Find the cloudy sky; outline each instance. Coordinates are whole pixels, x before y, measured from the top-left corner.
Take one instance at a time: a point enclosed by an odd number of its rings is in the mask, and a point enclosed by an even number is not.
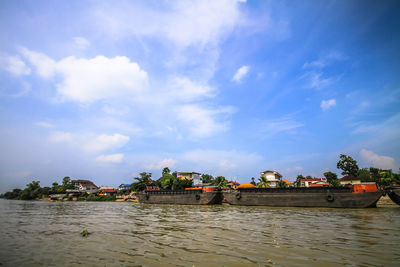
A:
[[[74,178],[90,179],[99,185],[117,185],[130,182],[139,172],[148,171],[157,179],[163,166],[180,171],[191,171],[221,175],[240,182],[248,181],[266,169],[275,169],[291,181],[299,174],[317,176],[328,170],[340,173],[336,168],[339,154],[345,153],[356,159],[361,167],[400,168],[400,40],[400,1],[233,1],[12,1],[2,0],[0,8],[0,192],[22,186],[34,179],[48,185],[68,175]]]

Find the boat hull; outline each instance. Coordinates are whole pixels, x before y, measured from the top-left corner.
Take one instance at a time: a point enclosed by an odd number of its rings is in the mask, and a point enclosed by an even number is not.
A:
[[[227,202],[232,205],[257,206],[286,207],[311,207],[334,208],[361,208],[376,207],[376,203],[382,195],[382,191],[376,191],[359,193],[355,193],[351,190],[346,188],[288,188],[286,189],[270,188],[268,189],[255,189],[241,190],[237,192],[232,192],[224,193],[224,196]]]
[[[387,193],[391,200],[397,204],[400,205],[400,187],[396,186],[394,187],[392,187],[387,190]]]
[[[221,204],[222,198],[222,194],[220,191],[204,192],[200,190],[193,191],[189,190],[187,191],[146,191],[139,194],[139,203],[158,204],[170,204],[193,205],[204,205]]]

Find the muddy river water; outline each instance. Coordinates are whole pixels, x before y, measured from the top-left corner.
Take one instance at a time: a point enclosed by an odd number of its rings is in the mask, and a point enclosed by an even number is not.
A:
[[[400,266],[400,206],[391,206],[367,209],[270,208],[266,207],[241,207],[225,205],[205,206],[163,205],[149,205],[136,203],[100,202],[60,202],[0,200],[0,265],[5,266],[196,266],[340,266],[345,265],[368,266]],[[79,234],[86,228],[90,235],[84,238]]]

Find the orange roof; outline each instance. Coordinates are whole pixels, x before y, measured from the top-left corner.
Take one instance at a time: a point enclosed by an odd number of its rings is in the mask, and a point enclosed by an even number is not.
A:
[[[308,186],[313,187],[318,187],[329,186],[329,183],[323,183],[321,184],[311,184]]]
[[[256,188],[256,186],[250,183],[244,183],[240,185],[239,184],[238,188]]]
[[[283,183],[284,181],[285,183],[290,185],[291,184],[293,183],[285,179],[283,179]]]

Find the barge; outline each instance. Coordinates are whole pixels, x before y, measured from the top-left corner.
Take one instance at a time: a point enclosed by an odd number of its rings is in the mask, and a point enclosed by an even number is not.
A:
[[[386,191],[390,199],[397,204],[400,205],[400,186],[396,185],[394,186],[389,187]]]
[[[363,208],[376,207],[376,204],[382,195],[382,191],[378,190],[375,184],[371,185],[354,185],[350,187],[318,187],[298,188],[294,187],[282,188],[239,188],[238,191],[224,192],[224,196],[227,202],[232,205],[255,206],[288,207],[311,207],[334,208]]]
[[[146,190],[138,194],[139,201],[140,203],[157,204],[175,204],[198,205],[202,205],[221,204],[222,200],[222,193],[220,188],[215,187],[206,187],[202,188],[190,188],[186,190]]]

